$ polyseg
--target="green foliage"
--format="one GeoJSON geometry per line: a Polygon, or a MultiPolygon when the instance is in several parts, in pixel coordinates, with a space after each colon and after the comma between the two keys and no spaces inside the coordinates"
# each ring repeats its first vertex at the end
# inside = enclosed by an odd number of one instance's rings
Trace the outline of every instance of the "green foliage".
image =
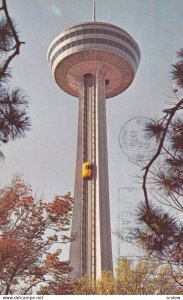
{"type": "Polygon", "coordinates": [[[178,290],[183,292],[178,285],[172,278],[170,270],[170,266],[166,265],[161,265],[160,261],[156,260],[149,260],[145,257],[134,264],[132,260],[126,258],[122,259],[118,259],[115,278],[111,273],[106,271],[102,273],[102,278],[97,280],[95,285],[85,277],[80,280],[71,283],[70,293],[74,295],[149,295],[176,294],[178,290]]]}
{"type": "Polygon", "coordinates": [[[175,64],[173,65],[172,76],[174,80],[176,80],[177,83],[179,87],[183,88],[183,49],[181,49],[181,50],[177,52],[177,57],[178,55],[179,61],[175,64]]]}
{"type": "Polygon", "coordinates": [[[116,281],[110,271],[105,271],[102,273],[102,277],[100,281],[99,279],[96,284],[96,290],[98,295],[113,295],[118,294],[118,291],[116,281]]]}
{"type": "Polygon", "coordinates": [[[0,21],[0,51],[3,56],[4,52],[10,52],[13,46],[13,34],[11,29],[9,25],[9,23],[5,17],[3,16],[0,21]]]}
{"type": "Polygon", "coordinates": [[[159,142],[158,149],[153,157],[142,170],[144,170],[143,179],[144,202],[138,206],[137,218],[138,225],[134,232],[135,240],[146,250],[149,255],[153,255],[158,258],[177,266],[183,262],[183,226],[181,217],[183,210],[182,198],[183,196],[183,121],[181,111],[183,108],[183,98],[179,97],[182,93],[183,83],[183,48],[178,53],[178,60],[177,64],[173,65],[172,76],[178,87],[173,90],[176,103],[172,107],[163,110],[163,115],[161,119],[149,122],[145,129],[147,139],[154,138],[159,142]],[[154,191],[151,195],[148,190],[149,186],[154,191]],[[158,207],[155,201],[158,201],[159,205],[158,207]]]}
{"type": "Polygon", "coordinates": [[[151,254],[155,254],[159,257],[171,249],[171,252],[174,251],[179,243],[179,238],[182,234],[182,230],[180,226],[178,226],[176,218],[171,216],[166,212],[162,208],[151,205],[149,206],[149,210],[147,212],[145,203],[141,202],[138,208],[137,220],[140,226],[134,229],[133,233],[135,238],[140,245],[144,248],[151,254]]]}
{"type": "Polygon", "coordinates": [[[96,285],[95,287],[94,282],[91,282],[87,277],[83,277],[79,280],[73,281],[72,284],[72,290],[71,294],[74,295],[95,295],[97,294],[96,285]]]}
{"type": "Polygon", "coordinates": [[[159,141],[160,141],[163,131],[163,127],[160,121],[158,120],[152,120],[147,123],[145,128],[144,129],[146,138],[149,139],[156,138],[157,143],[159,141]]]}
{"type": "MultiPolygon", "coordinates": [[[[26,97],[20,88],[16,88],[12,89],[8,86],[11,75],[10,71],[9,66],[15,56],[19,54],[20,46],[23,43],[19,41],[19,38],[13,22],[9,15],[6,3],[6,0],[3,0],[1,10],[2,15],[0,21],[0,52],[1,56],[0,61],[0,119],[0,147],[2,143],[6,143],[10,140],[14,140],[21,137],[24,137],[26,132],[30,129],[30,122],[29,118],[27,114],[27,106],[28,102],[26,97]]],[[[0,158],[4,158],[4,154],[0,150],[0,158]]]]}

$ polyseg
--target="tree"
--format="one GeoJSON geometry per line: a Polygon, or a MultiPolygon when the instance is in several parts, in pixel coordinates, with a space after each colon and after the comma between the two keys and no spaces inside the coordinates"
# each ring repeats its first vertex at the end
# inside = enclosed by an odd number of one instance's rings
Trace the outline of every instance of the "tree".
{"type": "Polygon", "coordinates": [[[162,266],[161,262],[157,260],[151,260],[147,257],[144,257],[134,264],[132,260],[127,258],[123,259],[119,259],[118,264],[117,272],[118,288],[118,293],[126,295],[152,295],[175,294],[178,289],[178,285],[172,278],[169,265],[166,264],[162,266]]]}
{"type": "Polygon", "coordinates": [[[61,260],[61,244],[71,241],[67,233],[70,228],[71,213],[73,201],[69,195],[64,196],[56,196],[51,202],[46,203],[41,199],[33,198],[31,187],[20,178],[16,177],[12,181],[10,185],[0,189],[0,279],[0,294],[31,294],[41,283],[45,286],[49,286],[54,282],[58,282],[65,290],[69,283],[68,274],[70,270],[69,262],[61,260]]]}
{"type": "Polygon", "coordinates": [[[55,280],[45,287],[43,287],[39,290],[39,294],[54,295],[52,294],[60,295],[62,294],[73,295],[113,295],[117,294],[117,288],[116,281],[113,277],[111,272],[107,271],[103,271],[105,272],[102,272],[102,278],[97,280],[96,282],[90,280],[86,277],[82,277],[81,279],[76,280],[72,280],[68,283],[67,288],[66,290],[61,281],[61,283],[60,284],[59,280],[55,280]]]}
{"type": "Polygon", "coordinates": [[[76,295],[114,295],[118,294],[117,289],[116,279],[115,279],[110,271],[103,271],[102,274],[101,279],[98,279],[95,283],[94,281],[90,281],[87,277],[84,277],[79,280],[73,281],[71,285],[71,291],[70,289],[71,294],[76,295]]]}
{"type": "Polygon", "coordinates": [[[166,264],[162,266],[160,261],[156,260],[149,260],[146,256],[135,263],[130,259],[124,258],[118,258],[118,263],[114,277],[111,272],[103,271],[101,279],[97,280],[95,285],[89,280],[85,277],[71,284],[70,293],[76,295],[146,295],[173,294],[183,293],[183,289],[180,289],[179,285],[173,280],[171,274],[170,270],[170,266],[166,264]]]}
{"type": "MultiPolygon", "coordinates": [[[[28,103],[27,98],[24,93],[20,88],[16,88],[12,89],[8,85],[11,74],[9,66],[13,59],[18,55],[20,51],[20,46],[24,43],[20,41],[13,21],[9,15],[6,0],[2,0],[2,5],[0,9],[2,16],[0,20],[0,81],[0,144],[6,143],[10,140],[14,140],[17,138],[24,137],[26,132],[30,129],[30,121],[27,112],[26,108],[28,103]]],[[[4,154],[0,150],[0,159],[4,158],[4,154]]]]}
{"type": "Polygon", "coordinates": [[[97,294],[97,290],[95,285],[86,277],[82,277],[82,278],[78,280],[72,281],[71,285],[70,294],[73,295],[95,295],[97,294]]]}
{"type": "Polygon", "coordinates": [[[180,274],[183,261],[183,225],[182,221],[183,203],[183,120],[181,112],[183,108],[182,87],[183,89],[183,48],[178,53],[178,62],[172,66],[172,78],[176,84],[173,90],[175,103],[169,108],[163,111],[163,117],[159,120],[153,120],[147,124],[145,131],[148,139],[157,139],[158,145],[156,153],[144,168],[143,180],[144,202],[140,203],[138,210],[137,219],[139,224],[134,233],[134,237],[142,247],[146,250],[148,254],[161,260],[167,262],[170,266],[171,273],[175,281],[181,286],[183,286],[183,279],[177,275],[178,268],[180,274]],[[158,207],[156,201],[161,204],[158,207]]]}

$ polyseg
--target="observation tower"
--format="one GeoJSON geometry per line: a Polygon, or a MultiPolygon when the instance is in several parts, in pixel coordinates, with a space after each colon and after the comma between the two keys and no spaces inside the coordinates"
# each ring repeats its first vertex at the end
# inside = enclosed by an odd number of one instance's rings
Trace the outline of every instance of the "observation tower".
{"type": "Polygon", "coordinates": [[[116,26],[108,23],[98,22],[94,18],[93,22],[86,22],[72,26],[60,33],[53,41],[49,47],[48,52],[48,60],[50,64],[53,77],[60,88],[70,95],[79,99],[78,132],[75,183],[73,216],[72,221],[72,234],[76,235],[76,239],[71,242],[70,251],[70,264],[73,269],[72,274],[72,278],[79,278],[86,275],[91,281],[101,277],[101,271],[106,270],[113,271],[111,236],[110,215],[109,194],[108,171],[107,139],[106,118],[106,98],[111,98],[125,91],[131,84],[135,76],[140,60],[140,50],[137,44],[134,40],[127,32],[116,26]],[[86,169],[82,173],[82,167],[86,169]]]}

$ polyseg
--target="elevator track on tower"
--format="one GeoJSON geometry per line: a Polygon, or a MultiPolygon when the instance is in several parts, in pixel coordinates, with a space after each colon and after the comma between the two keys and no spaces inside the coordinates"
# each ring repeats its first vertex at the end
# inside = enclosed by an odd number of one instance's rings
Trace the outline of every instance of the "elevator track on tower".
{"type": "Polygon", "coordinates": [[[95,86],[95,80],[91,74],[87,74],[84,76],[83,101],[82,105],[83,131],[83,163],[87,161],[91,162],[93,167],[92,172],[92,176],[91,180],[82,179],[82,274],[87,276],[92,282],[96,282],[96,115],[95,86]]]}

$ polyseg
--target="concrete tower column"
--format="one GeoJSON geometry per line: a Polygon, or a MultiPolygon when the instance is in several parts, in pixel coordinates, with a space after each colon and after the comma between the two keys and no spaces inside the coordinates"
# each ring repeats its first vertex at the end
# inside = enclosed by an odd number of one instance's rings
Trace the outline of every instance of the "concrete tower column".
{"type": "Polygon", "coordinates": [[[72,225],[72,233],[76,232],[76,240],[72,242],[71,246],[70,255],[71,266],[73,269],[73,277],[80,277],[86,275],[90,279],[101,278],[101,270],[108,270],[112,271],[112,253],[111,238],[110,219],[109,196],[108,173],[107,141],[106,120],[106,109],[105,88],[106,82],[104,70],[98,70],[96,75],[88,74],[84,75],[82,86],[80,87],[79,106],[78,148],[76,164],[75,191],[74,195],[75,201],[72,225]],[[82,163],[88,161],[93,163],[93,175],[91,179],[87,181],[81,177],[82,163]]]}
{"type": "Polygon", "coordinates": [[[110,220],[109,188],[108,171],[107,133],[106,114],[106,109],[105,88],[107,81],[105,75],[105,68],[97,70],[96,79],[96,149],[96,164],[97,168],[96,181],[96,198],[97,226],[98,230],[97,243],[97,256],[98,260],[97,267],[97,277],[101,277],[101,270],[113,270],[112,257],[111,231],[110,220]]]}
{"type": "Polygon", "coordinates": [[[72,242],[72,246],[70,249],[70,253],[71,267],[73,268],[72,275],[73,278],[79,278],[83,275],[82,272],[83,265],[82,252],[82,221],[83,223],[82,196],[83,191],[82,188],[82,176],[81,169],[83,158],[83,121],[82,123],[83,117],[83,100],[84,90],[83,81],[80,84],[78,117],[78,128],[77,147],[76,162],[75,181],[74,198],[74,202],[72,222],[72,227],[71,231],[73,240],[72,242]]]}

